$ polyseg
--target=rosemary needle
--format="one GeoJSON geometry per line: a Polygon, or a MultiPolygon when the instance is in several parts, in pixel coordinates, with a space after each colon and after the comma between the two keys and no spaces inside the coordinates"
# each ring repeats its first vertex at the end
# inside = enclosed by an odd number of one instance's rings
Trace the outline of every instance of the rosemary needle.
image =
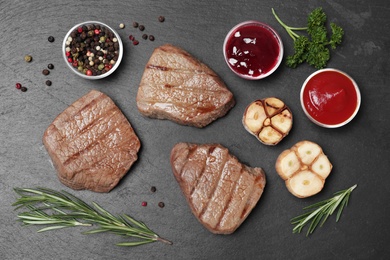
{"type": "Polygon", "coordinates": [[[122,246],[135,246],[159,241],[171,245],[172,242],[160,237],[143,223],[125,214],[119,216],[115,216],[94,202],[90,205],[73,195],[65,191],[58,192],[47,188],[38,188],[34,189],[26,188],[14,188],[15,192],[20,196],[13,205],[17,209],[24,208],[29,211],[18,214],[18,218],[26,225],[44,225],[45,227],[37,231],[41,232],[69,227],[84,226],[98,226],[84,233],[89,234],[107,232],[134,238],[130,241],[116,244],[122,246]]]}
{"type": "Polygon", "coordinates": [[[312,234],[318,225],[322,226],[329,216],[333,214],[338,207],[338,210],[336,218],[336,222],[338,222],[341,216],[342,212],[344,208],[348,203],[350,195],[357,186],[357,183],[355,185],[347,189],[334,193],[333,197],[319,202],[304,208],[304,210],[310,210],[299,216],[295,217],[291,219],[291,224],[295,225],[293,229],[293,233],[300,233],[304,226],[310,223],[306,236],[312,234]]]}

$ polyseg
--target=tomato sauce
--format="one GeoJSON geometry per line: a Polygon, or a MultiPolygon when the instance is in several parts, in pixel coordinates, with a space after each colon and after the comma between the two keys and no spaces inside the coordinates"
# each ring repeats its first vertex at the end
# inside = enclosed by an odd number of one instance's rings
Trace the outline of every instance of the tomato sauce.
{"type": "Polygon", "coordinates": [[[250,23],[240,26],[231,32],[230,36],[227,40],[225,46],[225,54],[226,60],[231,69],[238,74],[255,78],[267,73],[271,71],[274,67],[278,65],[281,50],[279,44],[280,44],[274,33],[260,24],[254,23],[250,23]]]}
{"type": "Polygon", "coordinates": [[[307,112],[312,118],[320,123],[330,125],[335,125],[340,124],[350,119],[354,114],[358,106],[358,94],[353,81],[346,75],[340,72],[332,70],[326,70],[319,73],[310,78],[305,87],[302,93],[303,104],[307,112]]]}

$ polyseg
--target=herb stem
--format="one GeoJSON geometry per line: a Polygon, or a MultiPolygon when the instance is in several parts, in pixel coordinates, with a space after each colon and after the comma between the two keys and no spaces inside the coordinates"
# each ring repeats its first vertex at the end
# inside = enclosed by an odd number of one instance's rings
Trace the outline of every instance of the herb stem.
{"type": "Polygon", "coordinates": [[[307,30],[307,27],[291,27],[285,24],[277,15],[273,8],[272,7],[272,12],[277,21],[282,25],[290,36],[294,41],[298,38],[301,37],[296,33],[293,31],[297,30],[307,30]]]}
{"type": "Polygon", "coordinates": [[[342,212],[345,206],[347,206],[350,195],[357,186],[357,183],[351,187],[345,190],[340,191],[335,193],[333,197],[329,199],[319,202],[304,208],[304,210],[312,209],[304,214],[298,216],[291,219],[291,224],[295,225],[293,229],[293,233],[300,233],[304,226],[311,222],[307,232],[307,236],[312,233],[320,223],[320,228],[328,218],[329,216],[333,214],[336,209],[339,208],[339,210],[336,218],[336,222],[338,222],[340,218],[342,212]]]}
{"type": "Polygon", "coordinates": [[[20,196],[13,205],[17,209],[25,207],[28,211],[18,214],[18,218],[26,225],[45,225],[47,226],[37,231],[41,232],[69,227],[84,226],[91,226],[95,225],[98,227],[83,233],[90,234],[108,232],[119,235],[135,238],[137,240],[116,244],[122,246],[135,246],[158,241],[172,245],[171,241],[160,237],[143,223],[127,215],[115,216],[94,202],[90,205],[73,195],[65,191],[59,192],[46,188],[28,189],[14,188],[15,192],[20,196]]]}

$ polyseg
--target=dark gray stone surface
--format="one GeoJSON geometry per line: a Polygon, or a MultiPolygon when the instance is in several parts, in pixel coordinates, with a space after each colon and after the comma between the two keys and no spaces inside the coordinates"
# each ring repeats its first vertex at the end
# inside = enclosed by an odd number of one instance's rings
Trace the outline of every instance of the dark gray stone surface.
{"type": "Polygon", "coordinates": [[[251,1],[0,1],[0,54],[0,244],[0,259],[9,259],[388,259],[390,255],[388,247],[390,225],[387,219],[390,214],[388,203],[390,178],[389,169],[389,76],[390,39],[388,29],[390,22],[388,2],[384,0],[366,1],[251,1]],[[328,66],[340,69],[351,75],[359,85],[362,95],[362,106],[356,118],[350,124],[338,129],[324,129],[313,124],[305,116],[299,104],[299,94],[302,83],[315,70],[307,65],[292,70],[282,65],[272,76],[260,81],[247,81],[239,78],[230,71],[223,60],[222,45],[226,33],[236,24],[246,20],[255,19],[270,24],[281,34],[287,55],[292,52],[292,41],[270,13],[272,6],[290,25],[303,26],[306,22],[306,15],[317,6],[322,6],[331,20],[340,24],[346,31],[344,44],[334,52],[328,66]],[[116,188],[107,195],[87,191],[71,191],[60,183],[41,141],[44,130],[60,112],[91,89],[101,90],[112,98],[132,123],[142,143],[139,160],[116,188]],[[252,166],[260,166],[266,171],[268,183],[263,197],[244,223],[234,234],[226,236],[210,234],[192,215],[171,172],[168,153],[179,140],[202,143],[217,142],[227,147],[242,161],[252,166]],[[181,126],[168,121],[153,120],[142,117],[137,110],[135,98],[144,67],[153,49],[163,43],[171,43],[182,47],[207,64],[219,74],[235,95],[237,104],[228,115],[203,129],[181,126]],[[144,222],[160,235],[173,241],[173,246],[156,243],[134,248],[124,248],[113,245],[124,239],[108,234],[82,235],[83,227],[36,234],[37,227],[23,227],[16,220],[17,213],[11,205],[16,197],[13,188],[36,186],[67,190],[88,201],[95,201],[114,213],[127,213],[144,222]],[[123,22],[127,27],[119,31],[125,46],[124,60],[118,70],[106,79],[95,81],[85,80],[71,73],[62,59],[61,43],[68,29],[81,21],[98,20],[116,28],[123,22]],[[274,169],[275,161],[279,153],[305,138],[321,145],[334,167],[322,193],[307,199],[297,199],[290,194],[274,169]],[[294,113],[294,126],[288,137],[275,147],[268,147],[261,144],[241,126],[241,117],[244,109],[252,100],[275,95],[284,100],[294,113]],[[291,218],[301,213],[303,207],[331,196],[337,191],[354,185],[359,184],[338,224],[333,216],[310,237],[300,234],[292,234],[291,218]],[[145,33],[152,34],[157,38],[154,42],[142,40],[142,33],[131,26],[134,20],[146,26],[145,33]],[[56,66],[47,77],[40,72],[51,62],[56,66]],[[127,38],[131,33],[140,40],[139,46],[133,46],[127,38]],[[23,93],[15,89],[16,81],[27,87],[28,91],[23,93]],[[23,61],[26,53],[34,57],[30,64],[23,61]],[[162,14],[167,20],[161,24],[157,18],[162,14]],[[55,37],[55,42],[49,43],[46,38],[51,35],[55,37]],[[159,201],[166,202],[164,209],[157,206],[159,201]],[[48,78],[54,83],[49,87],[44,84],[48,78]],[[150,186],[157,186],[157,192],[150,193],[150,186]],[[147,207],[140,206],[143,200],[149,202],[147,207]]]}

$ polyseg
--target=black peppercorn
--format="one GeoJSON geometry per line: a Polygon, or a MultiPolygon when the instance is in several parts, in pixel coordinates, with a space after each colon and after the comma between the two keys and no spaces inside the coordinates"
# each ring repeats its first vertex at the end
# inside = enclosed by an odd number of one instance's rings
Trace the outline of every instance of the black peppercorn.
{"type": "Polygon", "coordinates": [[[55,38],[53,36],[49,36],[48,39],[49,42],[54,42],[55,38]]]}
{"type": "Polygon", "coordinates": [[[53,83],[49,80],[48,80],[44,83],[48,86],[51,86],[52,84],[53,83]]]}
{"type": "Polygon", "coordinates": [[[133,22],[133,27],[136,28],[140,25],[136,22],[133,22]]]}
{"type": "Polygon", "coordinates": [[[23,92],[26,92],[27,90],[27,88],[23,86],[19,89],[23,92]]]}
{"type": "Polygon", "coordinates": [[[42,72],[43,75],[49,75],[50,73],[50,71],[46,69],[45,68],[42,72]]]}
{"type": "Polygon", "coordinates": [[[142,37],[145,41],[148,37],[148,35],[147,34],[143,34],[142,37]]]}
{"type": "Polygon", "coordinates": [[[165,21],[165,17],[163,16],[159,16],[158,18],[159,22],[164,22],[165,21]]]}
{"type": "Polygon", "coordinates": [[[49,67],[47,68],[51,70],[54,69],[54,65],[51,63],[50,64],[49,63],[47,67],[49,67]]]}
{"type": "Polygon", "coordinates": [[[156,38],[152,35],[149,35],[149,39],[150,41],[154,41],[155,39],[156,38]]]}
{"type": "Polygon", "coordinates": [[[162,202],[159,202],[158,205],[161,209],[162,208],[166,205],[162,202]]]}
{"type": "Polygon", "coordinates": [[[144,31],[145,30],[145,26],[143,25],[139,25],[139,29],[140,31],[144,31]]]}
{"type": "Polygon", "coordinates": [[[156,192],[156,187],[154,186],[151,187],[151,192],[154,192],[152,193],[156,192]]]}

